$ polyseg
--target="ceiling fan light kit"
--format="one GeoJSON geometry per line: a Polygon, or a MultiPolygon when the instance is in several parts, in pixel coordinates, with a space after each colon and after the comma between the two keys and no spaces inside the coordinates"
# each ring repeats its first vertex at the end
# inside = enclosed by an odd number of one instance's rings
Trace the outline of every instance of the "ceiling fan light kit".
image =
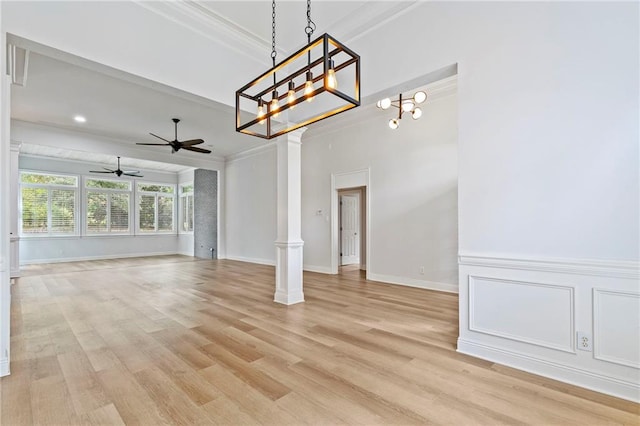
{"type": "Polygon", "coordinates": [[[174,122],[175,132],[175,137],[173,141],[170,141],[157,135],[153,133],[148,133],[151,135],[166,142],[167,143],[136,143],[137,145],[158,146],[172,146],[172,154],[182,149],[183,149],[195,152],[208,154],[213,152],[207,149],[199,148],[192,145],[204,144],[204,140],[200,139],[195,139],[184,141],[179,141],[177,137],[177,126],[180,121],[181,120],[177,118],[173,118],[172,121],[174,122]]]}
{"type": "Polygon", "coordinates": [[[422,109],[416,105],[424,103],[427,99],[427,94],[423,91],[419,91],[414,94],[412,98],[403,98],[403,94],[399,94],[399,99],[393,100],[387,98],[380,100],[376,103],[377,108],[385,110],[393,106],[393,107],[398,108],[398,116],[389,120],[388,125],[393,131],[399,127],[403,113],[411,113],[413,119],[416,120],[422,116],[422,109]]]}
{"type": "Polygon", "coordinates": [[[271,55],[273,67],[248,83],[236,92],[236,131],[246,134],[267,139],[271,139],[332,116],[360,105],[360,56],[326,33],[311,42],[311,36],[316,27],[311,19],[310,0],[307,0],[307,24],[305,28],[308,44],[276,65],[275,34],[275,1],[272,2],[272,50],[271,55]]]}
{"type": "Polygon", "coordinates": [[[114,174],[119,177],[123,175],[127,176],[136,177],[143,177],[145,176],[138,174],[141,172],[139,171],[135,171],[121,170],[120,167],[120,158],[118,155],[117,160],[117,169],[113,170],[103,167],[106,170],[102,171],[94,171],[92,170],[89,172],[94,173],[103,173],[110,174],[110,173],[114,174]]]}

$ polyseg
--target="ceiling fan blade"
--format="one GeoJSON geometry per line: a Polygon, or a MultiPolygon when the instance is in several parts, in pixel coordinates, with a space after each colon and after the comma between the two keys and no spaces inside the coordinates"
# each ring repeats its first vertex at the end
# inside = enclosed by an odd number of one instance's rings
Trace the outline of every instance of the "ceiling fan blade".
{"type": "Polygon", "coordinates": [[[113,173],[116,171],[105,167],[103,167],[103,169],[108,171],[112,173],[113,173]]]}
{"type": "Polygon", "coordinates": [[[123,172],[123,175],[135,177],[145,177],[142,175],[140,175],[136,173],[131,173],[123,172]]]}
{"type": "Polygon", "coordinates": [[[155,134],[151,133],[149,133],[149,134],[166,142],[170,143],[172,141],[170,141],[155,134]]]}
{"type": "Polygon", "coordinates": [[[95,171],[91,170],[90,172],[95,173],[114,173],[114,171],[95,171]]]}
{"type": "Polygon", "coordinates": [[[127,170],[123,170],[123,173],[128,174],[138,174],[141,172],[139,171],[127,170]]]}
{"type": "Polygon", "coordinates": [[[196,147],[187,146],[183,146],[182,149],[188,150],[201,153],[205,153],[208,154],[212,152],[212,151],[209,150],[196,147]]]}
{"type": "Polygon", "coordinates": [[[194,140],[189,140],[180,142],[184,148],[185,145],[186,146],[190,146],[204,143],[204,140],[200,139],[192,139],[194,140]]]}
{"type": "Polygon", "coordinates": [[[161,146],[167,146],[171,144],[169,144],[151,143],[136,143],[136,145],[144,145],[161,146]]]}

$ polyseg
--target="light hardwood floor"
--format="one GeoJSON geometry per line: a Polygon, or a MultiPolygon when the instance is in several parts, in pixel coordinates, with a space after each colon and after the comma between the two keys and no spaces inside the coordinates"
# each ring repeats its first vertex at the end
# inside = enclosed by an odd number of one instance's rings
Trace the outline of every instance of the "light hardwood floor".
{"type": "Polygon", "coordinates": [[[288,307],[273,303],[274,271],[272,267],[229,261],[198,260],[183,255],[31,266],[12,288],[12,374],[0,380],[1,425],[66,424],[264,424],[268,425],[305,424],[448,424],[459,425],[482,424],[639,424],[639,405],[455,353],[458,302],[457,295],[370,282],[362,278],[359,271],[349,271],[339,277],[305,272],[305,303],[288,307]]]}

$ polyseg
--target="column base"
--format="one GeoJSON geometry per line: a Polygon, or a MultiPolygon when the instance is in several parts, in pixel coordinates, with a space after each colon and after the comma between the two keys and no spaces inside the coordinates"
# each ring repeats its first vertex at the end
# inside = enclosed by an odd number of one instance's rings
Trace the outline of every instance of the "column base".
{"type": "Polygon", "coordinates": [[[274,298],[274,302],[279,303],[286,305],[291,305],[303,302],[305,302],[303,292],[291,293],[276,291],[274,298]]]}
{"type": "Polygon", "coordinates": [[[276,289],[274,297],[274,302],[288,305],[304,302],[302,265],[303,255],[303,241],[299,240],[297,241],[278,241],[275,243],[277,256],[276,257],[276,289]]]}

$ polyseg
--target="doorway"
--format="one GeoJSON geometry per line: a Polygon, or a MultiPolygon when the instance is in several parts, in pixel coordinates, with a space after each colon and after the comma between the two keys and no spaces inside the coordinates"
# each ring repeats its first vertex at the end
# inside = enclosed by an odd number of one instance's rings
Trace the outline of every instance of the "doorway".
{"type": "Polygon", "coordinates": [[[338,191],[338,202],[339,256],[338,263],[341,269],[351,269],[366,270],[366,265],[363,259],[366,259],[366,234],[365,230],[366,218],[365,212],[366,186],[354,188],[342,189],[338,191]],[[351,268],[343,268],[349,266],[351,268]]]}
{"type": "MultiPolygon", "coordinates": [[[[369,178],[370,172],[368,168],[354,171],[331,174],[331,274],[337,274],[344,270],[364,271],[362,276],[368,278],[370,267],[370,251],[369,247],[370,237],[370,185],[369,178]],[[354,224],[352,233],[358,233],[350,236],[359,238],[346,238],[344,242],[341,234],[342,221],[342,209],[340,203],[342,196],[355,196],[346,200],[352,201],[355,197],[355,206],[347,208],[349,213],[353,215],[357,209],[357,224],[354,224]],[[350,248],[350,253],[346,260],[350,264],[342,266],[344,256],[341,256],[343,245],[354,244],[350,248]]],[[[346,198],[342,198],[343,204],[346,198]]]]}

